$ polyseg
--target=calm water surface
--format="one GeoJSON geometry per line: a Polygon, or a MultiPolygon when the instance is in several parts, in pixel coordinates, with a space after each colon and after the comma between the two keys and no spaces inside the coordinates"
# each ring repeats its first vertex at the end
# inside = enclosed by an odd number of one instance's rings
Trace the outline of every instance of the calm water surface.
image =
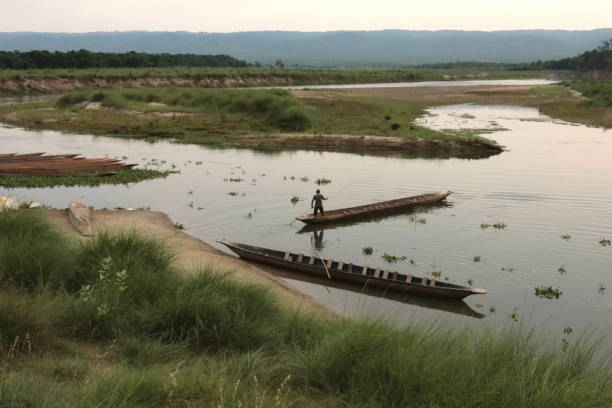
{"type": "Polygon", "coordinates": [[[64,208],[73,199],[98,207],[148,207],[169,213],[175,221],[185,224],[188,232],[210,243],[219,237],[260,246],[313,254],[316,246],[322,256],[385,268],[382,253],[408,257],[391,268],[416,275],[439,272],[451,282],[488,288],[488,295],[468,297],[462,304],[408,299],[404,302],[366,295],[326,285],[324,281],[310,282],[288,279],[290,284],[332,308],[352,316],[382,317],[401,324],[443,319],[458,325],[510,324],[513,309],[530,324],[559,335],[568,324],[576,333],[588,328],[608,331],[612,324],[612,247],[603,247],[597,242],[604,237],[612,239],[612,132],[550,120],[533,109],[504,106],[455,105],[433,109],[419,122],[436,129],[506,128],[488,135],[509,149],[502,154],[484,160],[442,160],[369,157],[352,154],[301,152],[266,154],[242,150],[220,150],[161,142],[155,144],[109,138],[0,128],[0,152],[82,153],[88,156],[127,156],[129,162],[148,163],[155,158],[164,169],[176,164],[180,174],[127,187],[73,188],[0,190],[1,194],[64,208]],[[308,210],[317,177],[333,180],[321,188],[330,199],[325,203],[329,209],[433,191],[452,190],[447,206],[346,226],[316,231],[304,229],[292,218],[308,210]],[[534,287],[542,285],[558,288],[563,292],[559,300],[540,299],[534,295],[534,287]],[[506,223],[506,229],[481,228],[481,224],[506,223]],[[362,255],[363,246],[373,246],[373,256],[362,255]],[[296,206],[289,202],[294,195],[302,199],[296,206]],[[562,240],[561,234],[571,234],[570,240],[562,240]]]}

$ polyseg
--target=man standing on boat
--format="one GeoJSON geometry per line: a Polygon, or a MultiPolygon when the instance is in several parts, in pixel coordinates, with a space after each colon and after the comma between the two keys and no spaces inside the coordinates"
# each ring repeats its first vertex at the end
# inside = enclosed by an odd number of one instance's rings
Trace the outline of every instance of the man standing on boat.
{"type": "Polygon", "coordinates": [[[321,215],[324,215],[324,211],[322,201],[327,199],[321,194],[319,189],[317,189],[316,192],[311,201],[311,208],[314,208],[314,214],[315,218],[317,216],[317,212],[320,211],[321,215]]]}

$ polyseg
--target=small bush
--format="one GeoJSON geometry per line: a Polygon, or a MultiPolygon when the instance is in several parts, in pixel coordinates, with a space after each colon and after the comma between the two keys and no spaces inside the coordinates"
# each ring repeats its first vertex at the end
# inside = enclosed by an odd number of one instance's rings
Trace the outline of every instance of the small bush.
{"type": "Polygon", "coordinates": [[[64,108],[89,100],[88,94],[83,92],[70,92],[60,97],[57,102],[57,106],[64,108]]]}

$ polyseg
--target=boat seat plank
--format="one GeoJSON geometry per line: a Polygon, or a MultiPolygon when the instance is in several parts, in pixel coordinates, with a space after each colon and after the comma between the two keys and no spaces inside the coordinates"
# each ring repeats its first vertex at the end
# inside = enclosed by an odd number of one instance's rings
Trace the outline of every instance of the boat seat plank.
{"type": "Polygon", "coordinates": [[[331,269],[331,268],[333,261],[334,260],[328,260],[327,263],[327,269],[331,269]]]}
{"type": "Polygon", "coordinates": [[[384,270],[383,273],[382,278],[386,280],[389,278],[389,272],[388,270],[384,270]]]}
{"type": "Polygon", "coordinates": [[[310,256],[310,258],[308,264],[310,265],[314,265],[315,259],[317,259],[313,256],[310,256]]]}
{"type": "Polygon", "coordinates": [[[426,277],[422,277],[421,280],[421,284],[427,286],[427,282],[428,278],[426,277]]]}
{"type": "Polygon", "coordinates": [[[367,272],[368,267],[366,266],[364,266],[362,271],[362,275],[364,276],[368,273],[367,272]]]}
{"type": "Polygon", "coordinates": [[[406,281],[407,283],[411,283],[412,281],[412,275],[410,274],[409,273],[406,277],[406,281]]]}
{"type": "Polygon", "coordinates": [[[378,278],[381,270],[379,269],[381,268],[376,268],[374,275],[375,278],[378,278]]]}
{"type": "Polygon", "coordinates": [[[297,260],[297,263],[302,263],[304,255],[300,253],[297,260]]]}
{"type": "Polygon", "coordinates": [[[432,287],[436,285],[436,281],[433,277],[430,282],[430,286],[432,286],[432,287]]]}
{"type": "Polygon", "coordinates": [[[353,265],[352,263],[348,265],[348,273],[352,273],[353,265]]]}
{"type": "Polygon", "coordinates": [[[337,269],[340,271],[342,271],[344,264],[343,260],[342,262],[341,260],[338,264],[337,269]]]}
{"type": "Polygon", "coordinates": [[[284,253],[284,260],[289,262],[293,262],[293,260],[290,251],[289,253],[288,251],[284,253]]]}

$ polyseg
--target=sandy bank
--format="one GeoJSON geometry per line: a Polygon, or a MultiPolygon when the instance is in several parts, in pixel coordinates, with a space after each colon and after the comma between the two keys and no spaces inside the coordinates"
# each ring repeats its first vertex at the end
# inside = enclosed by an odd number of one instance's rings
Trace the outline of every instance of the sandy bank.
{"type": "MultiPolygon", "coordinates": [[[[332,314],[328,309],[306,296],[288,286],[280,279],[266,272],[259,268],[218,250],[206,243],[176,228],[170,218],[164,213],[155,211],[139,210],[134,211],[114,210],[93,210],[92,214],[94,234],[103,231],[115,232],[125,230],[134,230],[146,237],[151,237],[162,241],[167,248],[175,254],[175,263],[188,274],[200,267],[212,266],[221,273],[231,273],[232,277],[241,281],[265,286],[276,295],[282,304],[307,312],[314,312],[324,314],[332,314]]],[[[65,210],[45,210],[50,218],[60,231],[73,239],[83,240],[90,239],[80,235],[72,226],[69,221],[65,210]]]]}

